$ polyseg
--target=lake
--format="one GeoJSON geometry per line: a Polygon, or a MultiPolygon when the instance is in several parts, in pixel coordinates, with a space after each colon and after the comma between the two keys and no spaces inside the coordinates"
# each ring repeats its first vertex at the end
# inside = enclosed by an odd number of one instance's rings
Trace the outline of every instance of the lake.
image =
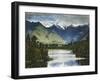
{"type": "Polygon", "coordinates": [[[79,62],[79,60],[83,60],[86,58],[77,58],[75,54],[74,54],[72,50],[58,49],[49,49],[48,52],[48,56],[53,59],[47,62],[47,67],[60,67],[73,66],[79,66],[78,60],[79,62]]]}

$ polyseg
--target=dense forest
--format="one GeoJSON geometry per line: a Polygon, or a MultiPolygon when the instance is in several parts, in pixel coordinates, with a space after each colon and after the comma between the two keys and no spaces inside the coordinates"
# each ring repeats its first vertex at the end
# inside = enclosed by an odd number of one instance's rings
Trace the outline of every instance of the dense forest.
{"type": "Polygon", "coordinates": [[[42,43],[36,42],[37,39],[34,35],[31,39],[29,35],[29,33],[26,37],[26,42],[25,40],[26,44],[26,57],[25,61],[26,61],[25,67],[27,68],[40,67],[46,67],[47,65],[47,61],[51,59],[48,57],[48,50],[49,49],[45,48],[46,49],[42,48],[42,43]],[[38,43],[39,45],[41,47],[38,47],[38,43]]]}

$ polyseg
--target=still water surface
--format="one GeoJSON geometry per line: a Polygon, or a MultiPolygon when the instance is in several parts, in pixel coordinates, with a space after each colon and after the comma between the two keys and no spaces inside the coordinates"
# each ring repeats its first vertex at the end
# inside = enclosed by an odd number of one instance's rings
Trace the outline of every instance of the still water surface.
{"type": "Polygon", "coordinates": [[[85,58],[77,58],[76,55],[71,51],[73,50],[69,50],[55,49],[52,49],[48,50],[48,56],[53,59],[49,61],[48,61],[47,65],[48,63],[47,67],[60,67],[73,66],[78,66],[79,64],[78,65],[78,60],[81,60],[85,58]]]}

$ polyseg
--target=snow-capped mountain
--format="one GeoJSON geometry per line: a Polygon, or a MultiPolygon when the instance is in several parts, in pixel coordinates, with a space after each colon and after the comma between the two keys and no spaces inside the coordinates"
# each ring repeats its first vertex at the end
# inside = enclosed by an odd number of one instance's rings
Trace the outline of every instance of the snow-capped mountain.
{"type": "Polygon", "coordinates": [[[89,25],[83,25],[75,26],[75,27],[72,25],[62,27],[58,25],[53,25],[49,27],[48,28],[44,26],[39,22],[32,22],[26,21],[26,33],[30,33],[31,36],[34,35],[39,39],[37,40],[43,43],[47,43],[51,44],[54,43],[65,44],[66,43],[67,44],[71,42],[73,42],[80,41],[83,37],[85,40],[84,36],[87,34],[89,34],[89,25]]]}

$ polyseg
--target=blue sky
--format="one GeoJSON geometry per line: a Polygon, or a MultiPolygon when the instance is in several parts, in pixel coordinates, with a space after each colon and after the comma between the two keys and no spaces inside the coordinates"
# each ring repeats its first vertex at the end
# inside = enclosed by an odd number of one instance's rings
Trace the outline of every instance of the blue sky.
{"type": "Polygon", "coordinates": [[[25,19],[32,22],[41,22],[45,27],[49,27],[53,25],[53,24],[58,25],[60,25],[63,29],[63,26],[68,26],[72,24],[75,26],[79,25],[88,24],[89,24],[89,16],[87,15],[80,15],[66,14],[58,14],[44,13],[39,13],[29,12],[25,12],[25,19]]]}

